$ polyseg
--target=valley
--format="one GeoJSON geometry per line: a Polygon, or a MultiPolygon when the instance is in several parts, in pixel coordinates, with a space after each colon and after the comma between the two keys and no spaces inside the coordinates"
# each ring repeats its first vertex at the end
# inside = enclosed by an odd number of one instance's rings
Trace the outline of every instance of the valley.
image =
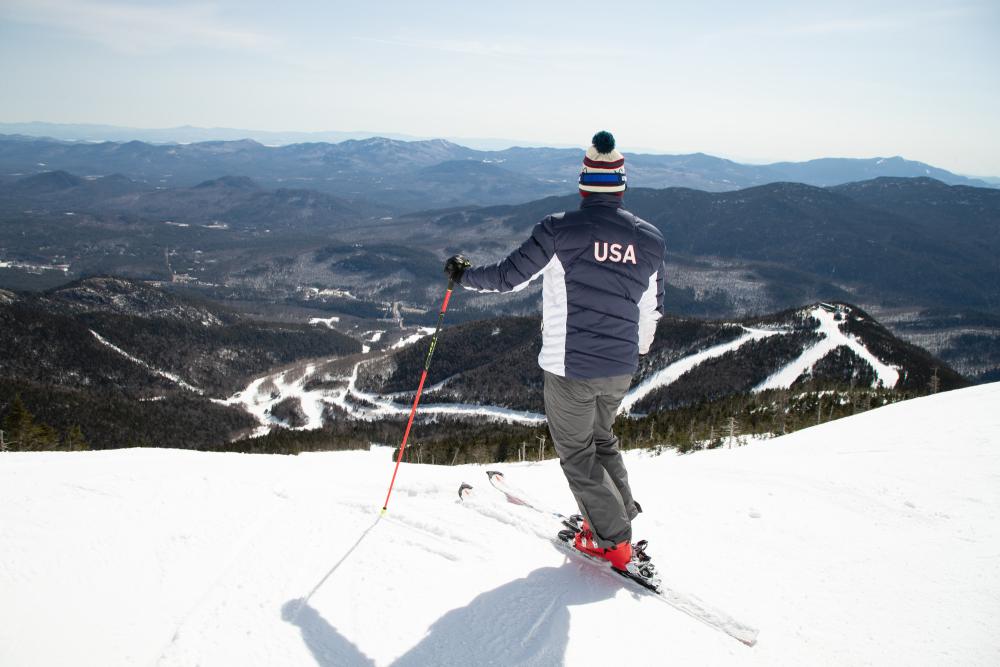
{"type": "MultiPolygon", "coordinates": [[[[522,182],[518,203],[472,197],[443,202],[431,191],[388,197],[371,190],[327,189],[297,178],[295,190],[273,180],[283,169],[318,168],[335,153],[362,173],[400,176],[407,169],[428,170],[478,189],[505,168],[533,174],[558,167],[561,151],[511,150],[480,168],[454,161],[482,155],[441,142],[368,141],[313,147],[312,159],[302,146],[261,153],[251,141],[169,148],[178,179],[153,179],[129,154],[142,150],[156,163],[164,149],[140,144],[98,146],[0,140],[0,162],[13,169],[19,155],[80,171],[42,171],[21,162],[22,175],[0,178],[0,312],[7,355],[0,372],[11,381],[0,394],[0,414],[18,393],[31,398],[29,409],[58,432],[68,433],[98,386],[129,420],[87,411],[85,434],[95,446],[167,445],[182,437],[197,448],[316,448],[387,439],[407,414],[442,290],[442,258],[463,251],[480,264],[503,258],[545,214],[577,206],[578,196],[544,196],[522,182]],[[181,435],[149,412],[187,414],[178,424],[204,417],[199,439],[181,435]],[[69,398],[45,405],[45,386],[69,398]]],[[[682,187],[629,189],[625,205],[660,229],[668,240],[666,311],[652,351],[642,362],[625,405],[622,427],[647,434],[645,442],[704,447],[736,413],[749,433],[762,434],[809,422],[812,411],[825,416],[991,378],[1000,370],[1000,269],[994,260],[999,250],[1000,190],[945,183],[927,178],[886,177],[824,186],[782,182],[701,191],[682,187]],[[837,391],[841,402],[822,407],[823,391],[837,391]]],[[[420,411],[430,447],[446,460],[495,460],[509,443],[534,438],[542,423],[541,374],[537,367],[539,286],[509,296],[456,291],[420,411]],[[494,431],[475,452],[461,450],[462,435],[493,423],[494,431]]],[[[636,182],[654,182],[652,162],[636,155],[636,182]]]]}

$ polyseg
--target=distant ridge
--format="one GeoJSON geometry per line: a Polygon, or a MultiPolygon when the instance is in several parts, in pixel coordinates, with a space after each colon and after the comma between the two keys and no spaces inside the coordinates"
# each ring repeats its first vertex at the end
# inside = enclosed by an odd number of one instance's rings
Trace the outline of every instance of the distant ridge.
{"type": "MultiPolygon", "coordinates": [[[[0,179],[59,170],[88,177],[116,173],[160,187],[188,187],[226,175],[249,177],[263,187],[289,187],[314,189],[334,195],[374,200],[403,212],[460,205],[514,204],[574,192],[581,154],[580,148],[516,147],[486,152],[441,139],[407,141],[386,137],[351,138],[335,143],[316,141],[272,146],[249,137],[182,144],[160,144],[137,141],[71,142],[46,138],[28,139],[22,133],[16,136],[0,135],[0,179]]],[[[797,182],[821,188],[880,177],[930,177],[950,185],[995,187],[985,181],[968,178],[927,164],[898,157],[861,159],[833,158],[752,166],[700,153],[678,155],[628,153],[630,188],[684,187],[713,192],[725,192],[777,182],[797,182]]]]}

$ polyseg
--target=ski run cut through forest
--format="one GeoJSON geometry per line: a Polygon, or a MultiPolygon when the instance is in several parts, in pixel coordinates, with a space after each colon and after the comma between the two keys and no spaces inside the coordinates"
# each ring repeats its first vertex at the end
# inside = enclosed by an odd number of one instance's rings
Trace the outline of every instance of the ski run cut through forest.
{"type": "MultiPolygon", "coordinates": [[[[272,414],[274,407],[291,398],[301,406],[305,419],[299,430],[315,429],[322,427],[324,408],[335,406],[354,418],[368,420],[408,414],[412,405],[396,396],[384,396],[364,391],[358,387],[358,375],[364,361],[353,364],[351,375],[329,378],[315,363],[256,378],[246,388],[220,403],[241,406],[261,423],[253,435],[265,435],[282,422],[272,414]],[[319,378],[333,380],[336,386],[330,389],[322,384],[314,388],[308,387],[310,381],[319,378]]],[[[882,362],[856,338],[844,332],[835,314],[822,307],[815,307],[807,313],[819,323],[817,330],[820,339],[752,390],[790,388],[798,378],[807,373],[831,351],[842,345],[872,367],[876,385],[893,388],[899,379],[899,369],[882,362]]],[[[655,391],[669,385],[702,363],[739,349],[747,343],[788,332],[781,328],[751,328],[743,326],[743,336],[686,356],[664,367],[630,389],[622,401],[621,412],[631,413],[635,405],[655,391]]],[[[499,406],[453,403],[425,403],[420,406],[420,415],[478,418],[532,425],[543,423],[546,418],[542,414],[499,406]]],[[[392,346],[396,349],[415,343],[435,331],[424,327],[417,333],[402,339],[392,346]]],[[[200,392],[178,378],[168,376],[182,387],[200,392]]],[[[150,366],[117,348],[113,349],[139,364],[150,366]]],[[[430,395],[448,382],[444,381],[425,390],[430,395]]],[[[166,375],[163,371],[152,369],[159,374],[166,375]]]]}
{"type": "MultiPolygon", "coordinates": [[[[553,520],[528,507],[511,504],[486,478],[487,467],[402,464],[387,514],[379,513],[393,463],[391,449],[278,456],[144,449],[86,452],[0,453],[0,665],[24,667],[50,665],[589,665],[597,661],[623,665],[1000,665],[1000,384],[989,384],[903,402],[770,440],[684,455],[638,451],[625,453],[634,491],[645,511],[634,523],[635,539],[646,539],[666,591],[760,631],[752,648],[590,561],[573,557],[553,543],[553,520]],[[475,504],[458,499],[462,482],[472,484],[475,504]]],[[[566,513],[576,512],[558,461],[490,465],[545,506],[566,513]]]]}

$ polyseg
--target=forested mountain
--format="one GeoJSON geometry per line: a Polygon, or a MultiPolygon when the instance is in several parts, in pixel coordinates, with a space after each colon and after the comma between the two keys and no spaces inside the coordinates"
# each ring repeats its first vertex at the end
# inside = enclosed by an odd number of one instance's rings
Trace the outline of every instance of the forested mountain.
{"type": "MultiPolygon", "coordinates": [[[[0,416],[16,423],[26,422],[16,415],[30,412],[42,427],[17,427],[12,431],[68,448],[142,445],[220,448],[235,437],[278,427],[317,429],[297,435],[283,432],[231,445],[242,451],[282,451],[359,445],[359,438],[395,439],[426,353],[426,345],[403,341],[377,352],[327,327],[257,321],[212,303],[153,285],[100,276],[41,293],[0,292],[0,347],[11,352],[0,359],[0,416]]],[[[689,420],[684,442],[692,443],[710,436],[724,414],[757,415],[757,432],[777,428],[774,391],[797,406],[780,419],[781,429],[791,428],[816,406],[828,420],[855,406],[964,386],[966,380],[926,352],[897,339],[860,308],[840,302],[740,320],[708,321],[671,315],[660,321],[654,346],[644,358],[623,407],[640,421],[622,422],[623,433],[673,434],[680,420],[689,420]],[[846,398],[826,410],[819,401],[826,390],[846,398]]],[[[542,375],[535,361],[539,347],[539,320],[534,317],[503,317],[448,326],[441,334],[422,414],[438,426],[426,425],[422,438],[429,456],[451,457],[458,438],[480,438],[464,456],[480,457],[539,431],[537,412],[542,412],[542,375]],[[515,424],[482,430],[481,419],[503,418],[506,408],[515,424]]],[[[386,333],[382,328],[366,338],[372,344],[386,333]]]]}
{"type": "MultiPolygon", "coordinates": [[[[245,177],[218,177],[189,188],[157,188],[119,176],[85,178],[64,172],[46,172],[0,185],[0,287],[19,289],[53,286],[83,275],[112,274],[187,284],[214,299],[279,302],[369,318],[402,312],[409,321],[431,323],[439,296],[442,258],[461,251],[480,264],[501,258],[526,237],[532,225],[549,213],[578,207],[579,196],[552,197],[514,206],[462,207],[393,216],[380,207],[306,190],[270,190],[245,177]]],[[[961,316],[984,322],[1000,314],[1000,266],[1000,190],[947,185],[931,179],[882,178],[829,188],[783,182],[720,194],[682,188],[629,190],[625,205],[664,231],[668,249],[667,311],[716,318],[769,312],[815,300],[859,301],[897,332],[917,335],[912,340],[958,362],[969,375],[989,377],[1000,365],[1000,328],[992,325],[912,329],[930,309],[938,323],[961,316]]],[[[527,315],[537,312],[537,288],[511,296],[463,294],[455,301],[452,319],[479,319],[502,313],[527,315]]]]}
{"type": "MultiPolygon", "coordinates": [[[[641,361],[632,388],[641,392],[624,404],[642,413],[679,408],[766,388],[843,389],[880,386],[902,392],[925,393],[933,382],[939,391],[964,386],[969,383],[944,363],[922,350],[897,338],[860,308],[846,304],[802,308],[767,316],[734,321],[709,321],[668,315],[659,322],[651,351],[641,361]],[[895,371],[891,385],[876,366],[880,364],[895,371]],[[817,354],[814,360],[805,353],[814,347],[817,354]]],[[[422,400],[432,403],[479,403],[542,413],[543,377],[536,360],[540,347],[539,319],[514,317],[479,321],[449,327],[442,333],[434,357],[433,387],[422,400]]],[[[380,393],[413,392],[414,377],[419,377],[426,349],[414,346],[360,368],[359,388],[380,393]]]]}
{"type": "Polygon", "coordinates": [[[361,352],[360,342],[330,329],[306,325],[280,324],[253,321],[218,306],[169,293],[151,286],[115,278],[92,278],[41,294],[0,291],[0,400],[0,415],[10,407],[15,395],[20,394],[31,412],[45,416],[46,423],[82,426],[86,440],[112,446],[143,444],[196,446],[222,443],[254,424],[254,420],[238,409],[214,404],[209,398],[224,398],[246,384],[250,378],[282,364],[310,357],[339,357],[361,352]],[[172,440],[181,424],[195,424],[199,432],[183,441],[172,440]],[[175,425],[156,431],[173,418],[175,425]]]}

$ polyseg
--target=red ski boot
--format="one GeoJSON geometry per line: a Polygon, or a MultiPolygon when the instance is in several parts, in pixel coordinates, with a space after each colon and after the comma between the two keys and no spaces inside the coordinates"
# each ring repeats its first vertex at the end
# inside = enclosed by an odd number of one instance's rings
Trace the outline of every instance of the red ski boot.
{"type": "Polygon", "coordinates": [[[609,548],[600,547],[595,540],[589,525],[584,521],[580,530],[576,535],[574,541],[574,547],[581,552],[600,558],[608,560],[615,569],[626,571],[628,563],[632,560],[632,544],[627,540],[609,548]]]}

